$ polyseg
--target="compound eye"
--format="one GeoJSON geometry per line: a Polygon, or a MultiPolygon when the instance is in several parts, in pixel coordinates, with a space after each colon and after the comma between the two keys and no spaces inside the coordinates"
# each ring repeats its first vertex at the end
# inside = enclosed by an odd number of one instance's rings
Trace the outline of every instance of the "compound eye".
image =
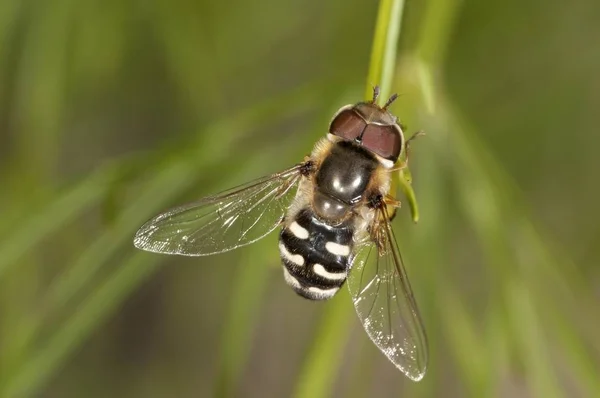
{"type": "Polygon", "coordinates": [[[384,126],[380,125],[370,124],[367,127],[363,135],[362,142],[362,146],[380,156],[395,162],[398,158],[401,152],[403,143],[402,134],[398,126],[396,125],[390,125],[384,126]]]}
{"type": "Polygon", "coordinates": [[[332,121],[329,128],[329,132],[334,135],[338,136],[351,141],[361,135],[366,126],[366,122],[352,109],[346,109],[339,112],[332,121]]]}

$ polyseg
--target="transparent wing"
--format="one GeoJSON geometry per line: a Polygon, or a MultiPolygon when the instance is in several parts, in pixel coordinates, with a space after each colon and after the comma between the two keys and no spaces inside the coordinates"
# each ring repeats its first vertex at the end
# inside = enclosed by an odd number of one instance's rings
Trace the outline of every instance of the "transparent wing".
{"type": "Polygon", "coordinates": [[[134,244],[137,248],[153,252],[194,256],[201,256],[225,252],[255,242],[273,231],[280,223],[294,196],[295,189],[300,178],[303,165],[301,164],[284,171],[262,178],[196,202],[169,210],[146,222],[137,232],[134,239],[134,244]]]}
{"type": "Polygon", "coordinates": [[[375,238],[358,243],[348,280],[348,285],[356,311],[369,337],[397,368],[414,381],[420,381],[425,374],[428,360],[427,339],[402,260],[385,208],[382,208],[376,218],[383,221],[373,224],[375,238]]]}

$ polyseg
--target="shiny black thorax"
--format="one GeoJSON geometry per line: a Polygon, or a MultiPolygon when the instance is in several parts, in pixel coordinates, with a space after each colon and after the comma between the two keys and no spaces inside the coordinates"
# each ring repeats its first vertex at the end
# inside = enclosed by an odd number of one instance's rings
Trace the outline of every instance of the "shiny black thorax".
{"type": "Polygon", "coordinates": [[[378,165],[378,160],[368,151],[352,142],[342,141],[333,145],[331,150],[320,166],[315,177],[313,205],[315,212],[324,220],[334,221],[341,220],[364,196],[372,176],[378,165]]]}

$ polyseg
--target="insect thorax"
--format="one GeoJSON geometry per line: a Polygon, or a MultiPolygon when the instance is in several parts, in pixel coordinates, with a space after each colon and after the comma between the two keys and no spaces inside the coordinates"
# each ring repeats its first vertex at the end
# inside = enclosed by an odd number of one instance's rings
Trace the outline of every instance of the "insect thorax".
{"type": "Polygon", "coordinates": [[[379,164],[375,156],[363,148],[351,142],[341,141],[332,144],[329,151],[322,161],[314,179],[315,188],[313,200],[314,210],[323,220],[336,221],[343,219],[353,207],[363,199],[366,191],[379,164]]]}

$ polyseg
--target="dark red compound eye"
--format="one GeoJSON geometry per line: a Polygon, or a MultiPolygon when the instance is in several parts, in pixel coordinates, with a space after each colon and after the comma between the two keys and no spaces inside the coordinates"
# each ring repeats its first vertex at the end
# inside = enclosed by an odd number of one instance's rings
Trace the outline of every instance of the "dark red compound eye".
{"type": "Polygon", "coordinates": [[[383,125],[369,124],[364,131],[362,138],[362,146],[383,158],[391,160],[395,162],[398,158],[402,149],[402,135],[397,125],[383,125]]]}
{"type": "Polygon", "coordinates": [[[329,129],[329,133],[355,143],[376,154],[385,159],[396,162],[402,150],[403,142],[403,135],[401,130],[396,122],[396,118],[384,109],[372,103],[364,102],[351,106],[347,106],[341,109],[331,122],[329,129]]]}
{"type": "Polygon", "coordinates": [[[363,131],[367,125],[364,119],[359,115],[352,108],[348,108],[339,112],[330,124],[329,131],[332,134],[351,141],[355,140],[363,131]]]}

